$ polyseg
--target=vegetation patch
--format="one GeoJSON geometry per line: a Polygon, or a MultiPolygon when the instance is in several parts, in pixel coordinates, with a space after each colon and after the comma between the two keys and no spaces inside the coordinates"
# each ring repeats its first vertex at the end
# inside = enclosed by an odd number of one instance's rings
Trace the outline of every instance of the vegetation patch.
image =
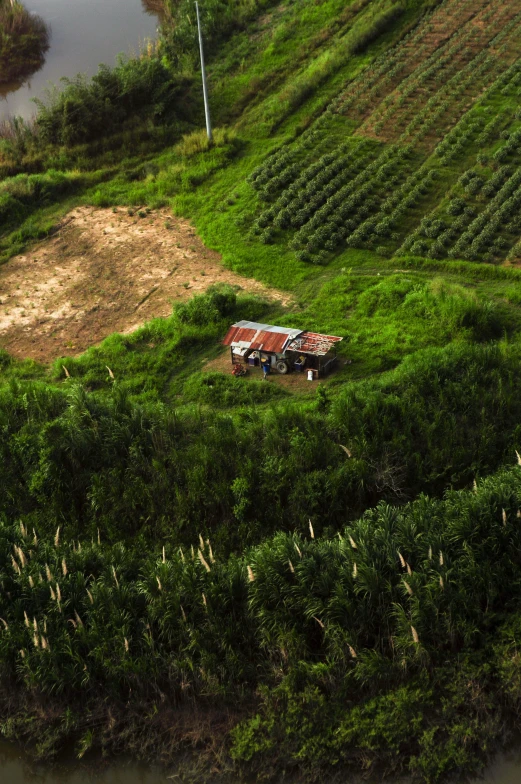
{"type": "Polygon", "coordinates": [[[143,756],[161,751],[167,759],[193,743],[194,701],[204,706],[210,735],[198,729],[198,746],[212,763],[218,738],[220,763],[248,776],[298,767],[306,778],[346,770],[411,772],[432,783],[449,774],[479,771],[503,733],[504,721],[517,724],[519,665],[516,651],[520,641],[518,553],[520,542],[520,470],[517,466],[478,483],[473,490],[448,493],[442,502],[423,498],[400,509],[384,504],[340,530],[335,539],[317,538],[311,521],[306,534],[280,534],[227,559],[212,539],[199,535],[185,548],[168,541],[145,547],[108,544],[100,532],[92,539],[67,537],[60,526],[50,536],[23,523],[0,525],[3,591],[0,642],[5,677],[24,685],[32,700],[24,714],[31,719],[42,699],[55,708],[52,723],[29,720],[11,703],[4,720],[9,737],[38,738],[37,752],[44,757],[74,738],[80,757],[90,748],[135,748],[137,730],[143,756]],[[131,721],[115,720],[124,704],[131,721]],[[170,715],[170,729],[156,737],[170,715]]]}
{"type": "Polygon", "coordinates": [[[230,773],[246,779],[340,780],[349,772],[408,773],[428,783],[480,770],[492,751],[519,727],[519,550],[521,418],[521,297],[518,265],[520,189],[519,8],[496,0],[362,0],[206,2],[202,11],[214,139],[205,136],[193,3],[172,2],[157,46],[49,96],[32,127],[17,120],[3,129],[0,142],[1,278],[11,296],[0,304],[5,350],[0,352],[0,634],[2,733],[28,741],[39,736],[38,754],[48,756],[73,737],[79,756],[96,747],[169,760],[195,746],[201,760],[198,777],[230,773]],[[281,384],[233,377],[221,341],[230,325],[241,318],[341,336],[337,372],[317,384],[296,373],[281,384]]]}
{"type": "Polygon", "coordinates": [[[50,30],[43,20],[38,16],[28,12],[21,2],[17,0],[0,0],[0,84],[25,78],[29,76],[41,67],[46,52],[49,47],[50,30]]]}

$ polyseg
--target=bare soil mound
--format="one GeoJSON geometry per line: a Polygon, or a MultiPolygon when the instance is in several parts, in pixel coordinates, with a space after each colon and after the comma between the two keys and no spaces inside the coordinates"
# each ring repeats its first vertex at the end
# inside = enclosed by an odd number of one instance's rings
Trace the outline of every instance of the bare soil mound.
{"type": "Polygon", "coordinates": [[[154,211],[144,217],[129,215],[126,210],[96,209],[83,207],[74,210],[64,219],[57,233],[0,267],[0,346],[19,358],[30,358],[47,363],[61,356],[76,355],[115,332],[130,332],[152,318],[170,315],[173,304],[202,292],[215,283],[237,284],[246,290],[286,303],[290,298],[287,294],[266,287],[254,280],[242,277],[224,268],[219,254],[205,247],[188,221],[173,217],[167,210],[154,211]]]}

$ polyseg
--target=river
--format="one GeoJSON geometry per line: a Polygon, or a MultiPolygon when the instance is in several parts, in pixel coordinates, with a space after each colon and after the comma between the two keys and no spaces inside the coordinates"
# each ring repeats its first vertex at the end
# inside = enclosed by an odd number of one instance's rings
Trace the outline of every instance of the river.
{"type": "Polygon", "coordinates": [[[17,747],[0,741],[0,784],[168,784],[172,779],[171,774],[154,770],[149,767],[135,762],[123,761],[116,762],[102,767],[98,764],[83,765],[79,762],[68,761],[58,766],[44,765],[35,765],[27,760],[17,747]]]}
{"type": "Polygon", "coordinates": [[[10,116],[20,116],[28,120],[35,112],[35,106],[31,99],[35,97],[42,97],[49,84],[58,84],[61,77],[74,77],[77,73],[94,74],[100,62],[112,66],[118,53],[135,54],[146,39],[155,38],[158,21],[157,14],[150,11],[146,0],[23,0],[27,9],[41,16],[51,28],[50,46],[43,67],[27,81],[21,84],[0,85],[0,121],[10,116]]]}
{"type": "MultiPolygon", "coordinates": [[[[124,761],[115,762],[101,769],[76,762],[70,761],[58,767],[41,765],[35,766],[26,760],[18,748],[11,744],[0,742],[0,783],[5,784],[163,784],[176,779],[175,772],[162,772],[134,762],[124,761]]],[[[478,779],[468,782],[468,784],[519,784],[521,780],[521,749],[503,755],[478,779]]],[[[401,779],[399,784],[408,784],[401,779]]],[[[371,779],[371,784],[379,783],[371,779]]]]}

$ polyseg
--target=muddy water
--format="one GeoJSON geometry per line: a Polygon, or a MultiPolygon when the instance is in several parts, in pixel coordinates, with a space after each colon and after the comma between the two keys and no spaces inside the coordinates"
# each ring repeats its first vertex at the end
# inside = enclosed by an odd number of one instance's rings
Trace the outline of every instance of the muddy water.
{"type": "Polygon", "coordinates": [[[26,82],[0,85],[0,121],[11,115],[29,119],[35,112],[35,106],[31,99],[42,96],[49,83],[58,84],[61,77],[72,77],[79,73],[91,75],[96,72],[99,62],[113,66],[117,53],[135,54],[146,39],[155,38],[158,21],[157,15],[150,11],[147,0],[24,0],[25,7],[42,17],[51,28],[51,41],[43,67],[26,82]]]}
{"type": "Polygon", "coordinates": [[[481,781],[484,784],[520,784],[521,780],[521,749],[516,752],[508,754],[495,764],[490,769],[481,781]]]}
{"type": "Polygon", "coordinates": [[[168,784],[172,779],[171,774],[152,770],[148,767],[134,763],[124,762],[119,762],[102,767],[97,763],[88,767],[77,762],[69,762],[56,767],[52,767],[40,765],[36,766],[27,761],[15,746],[0,741],[0,784],[168,784]]]}
{"type": "MultiPolygon", "coordinates": [[[[166,784],[177,778],[174,771],[167,772],[155,771],[146,766],[130,762],[117,762],[100,768],[99,764],[87,766],[73,760],[58,767],[35,766],[26,760],[19,750],[13,745],[0,741],[0,784],[166,784]]],[[[521,747],[517,750],[501,756],[485,773],[483,777],[468,782],[468,784],[521,784],[521,747]]],[[[400,784],[411,784],[403,780],[400,784]]]]}

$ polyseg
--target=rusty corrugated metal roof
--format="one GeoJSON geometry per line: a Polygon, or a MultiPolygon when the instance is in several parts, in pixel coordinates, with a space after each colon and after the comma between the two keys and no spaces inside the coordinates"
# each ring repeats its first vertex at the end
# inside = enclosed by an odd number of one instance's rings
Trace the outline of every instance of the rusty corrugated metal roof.
{"type": "Polygon", "coordinates": [[[247,321],[240,321],[230,328],[223,341],[224,345],[233,346],[241,349],[262,350],[271,353],[283,353],[286,349],[319,356],[327,354],[336,343],[343,339],[340,337],[325,335],[318,333],[306,332],[301,330],[247,321]]]}
{"type": "Polygon", "coordinates": [[[301,333],[298,337],[289,343],[288,348],[290,350],[308,354],[312,354],[318,356],[324,356],[332,349],[334,345],[342,340],[341,337],[326,335],[318,333],[314,333],[305,331],[301,333]]]}
{"type": "Polygon", "coordinates": [[[251,349],[257,350],[261,350],[272,353],[283,353],[289,338],[287,334],[267,331],[259,331],[256,335],[250,346],[251,349]]]}
{"type": "Polygon", "coordinates": [[[243,341],[251,342],[256,334],[257,330],[253,329],[248,329],[241,327],[237,325],[233,325],[229,330],[224,339],[223,342],[224,345],[230,345],[233,343],[237,343],[242,340],[243,341]]]}
{"type": "Polygon", "coordinates": [[[288,341],[298,336],[301,332],[301,330],[253,322],[241,321],[231,327],[223,341],[223,345],[232,345],[253,350],[263,350],[272,353],[282,353],[284,350],[288,341]]]}

